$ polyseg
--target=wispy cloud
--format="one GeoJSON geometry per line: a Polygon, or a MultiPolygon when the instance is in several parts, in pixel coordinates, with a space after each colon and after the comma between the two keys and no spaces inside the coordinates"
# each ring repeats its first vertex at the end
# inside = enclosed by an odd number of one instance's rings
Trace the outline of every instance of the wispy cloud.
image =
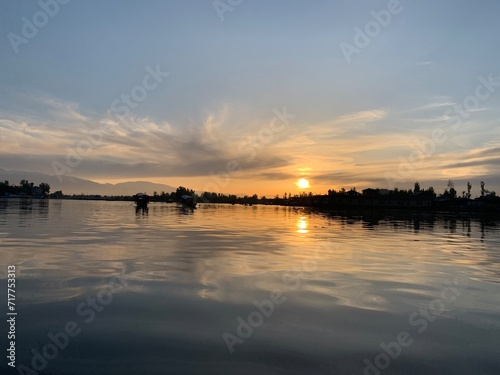
{"type": "MultiPolygon", "coordinates": [[[[30,113],[0,111],[0,140],[4,146],[0,153],[1,167],[9,169],[22,169],[52,173],[51,162],[56,161],[64,163],[68,154],[82,139],[86,139],[92,130],[105,126],[106,130],[101,141],[89,154],[85,155],[73,174],[80,177],[102,180],[106,178],[120,179],[188,177],[209,179],[213,174],[225,169],[229,160],[244,160],[239,146],[247,139],[257,136],[259,130],[268,125],[271,119],[255,119],[244,117],[229,103],[222,104],[216,111],[208,112],[202,120],[179,124],[134,116],[118,118],[109,113],[97,114],[83,111],[79,106],[49,97],[36,98],[38,105],[42,106],[37,115],[30,113]]],[[[312,123],[299,118],[283,132],[275,136],[270,144],[260,148],[253,160],[242,162],[243,170],[233,173],[232,178],[243,181],[290,181],[305,175],[312,181],[313,187],[324,189],[342,186],[362,186],[384,183],[383,174],[397,170],[400,160],[416,147],[414,143],[415,130],[405,128],[393,114],[401,114],[385,109],[370,109],[340,115],[331,119],[312,123]]],[[[469,174],[473,176],[500,173],[497,166],[500,146],[489,142],[480,147],[464,144],[468,151],[457,151],[455,147],[473,131],[466,122],[461,133],[451,134],[447,143],[420,164],[414,173],[415,180],[436,180],[469,174]]],[[[453,103],[446,98],[439,99],[405,112],[412,113],[429,110],[441,110],[453,103]]],[[[482,129],[481,139],[490,139],[496,128],[487,122],[473,129],[482,129]]],[[[426,119],[431,125],[447,121],[442,117],[426,119]]]]}
{"type": "Polygon", "coordinates": [[[430,98],[429,102],[420,106],[402,110],[398,113],[418,112],[420,111],[437,110],[444,110],[456,104],[451,98],[447,97],[437,96],[439,97],[430,98]]]}
{"type": "Polygon", "coordinates": [[[418,61],[420,62],[416,62],[415,65],[420,66],[426,66],[431,65],[434,63],[431,61],[418,61]]]}
{"type": "MultiPolygon", "coordinates": [[[[46,106],[45,117],[36,118],[30,117],[28,121],[21,121],[22,115],[10,120],[8,113],[0,113],[0,139],[5,146],[0,157],[6,162],[6,155],[18,155],[19,165],[25,165],[30,152],[35,150],[40,160],[29,169],[38,168],[42,171],[49,172],[52,161],[64,162],[69,150],[74,149],[79,142],[88,138],[91,131],[99,129],[100,125],[105,124],[106,130],[100,142],[89,154],[84,156],[74,175],[102,177],[125,177],[130,176],[153,177],[176,176],[206,176],[225,168],[228,161],[242,157],[236,146],[242,140],[242,127],[232,125],[228,120],[228,107],[224,105],[219,111],[208,114],[203,121],[197,124],[192,122],[186,126],[174,126],[167,122],[155,122],[148,118],[128,117],[117,118],[107,114],[92,117],[82,114],[75,105],[45,97],[37,100],[46,106]]],[[[245,169],[249,171],[260,168],[272,168],[286,165],[288,159],[274,154],[269,150],[262,150],[255,159],[245,164],[245,169]]]]}

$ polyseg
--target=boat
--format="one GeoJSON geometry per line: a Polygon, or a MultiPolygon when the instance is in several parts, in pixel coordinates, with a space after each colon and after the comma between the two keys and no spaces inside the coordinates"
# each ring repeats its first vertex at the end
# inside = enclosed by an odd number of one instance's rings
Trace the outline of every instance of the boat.
{"type": "Polygon", "coordinates": [[[149,202],[149,197],[147,194],[143,193],[138,193],[134,195],[134,199],[136,204],[136,209],[138,210],[142,209],[143,210],[147,210],[149,202]]]}
{"type": "Polygon", "coordinates": [[[195,197],[188,195],[182,195],[180,204],[181,203],[183,207],[191,208],[192,209],[196,209],[196,201],[195,197]]]}

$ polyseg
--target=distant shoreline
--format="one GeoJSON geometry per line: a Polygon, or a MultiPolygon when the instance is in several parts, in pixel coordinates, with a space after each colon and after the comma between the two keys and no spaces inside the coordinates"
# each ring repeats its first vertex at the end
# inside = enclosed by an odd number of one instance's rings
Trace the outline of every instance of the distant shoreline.
{"type": "MultiPolygon", "coordinates": [[[[429,214],[433,215],[438,214],[482,214],[500,216],[500,209],[497,204],[492,205],[476,206],[451,205],[413,206],[390,206],[384,205],[348,204],[339,204],[314,201],[301,204],[298,202],[288,202],[276,201],[276,199],[269,199],[265,202],[252,203],[248,204],[243,202],[238,203],[226,202],[207,202],[199,201],[198,204],[220,204],[227,205],[256,206],[275,206],[288,207],[307,208],[319,212],[330,214],[336,213],[341,214],[356,214],[379,213],[385,212],[390,213],[408,213],[429,214]]],[[[1,196],[0,200],[20,200],[55,201],[59,200],[86,201],[113,201],[134,202],[133,196],[115,196],[111,197],[107,196],[70,196],[58,198],[50,197],[31,197],[9,196],[1,196]]],[[[173,204],[177,202],[168,202],[160,200],[152,200],[151,203],[173,204]]]]}

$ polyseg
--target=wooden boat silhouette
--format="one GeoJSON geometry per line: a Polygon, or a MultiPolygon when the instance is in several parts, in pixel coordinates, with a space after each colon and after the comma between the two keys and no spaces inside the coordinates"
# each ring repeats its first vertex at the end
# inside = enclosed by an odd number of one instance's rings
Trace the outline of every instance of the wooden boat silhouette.
{"type": "Polygon", "coordinates": [[[148,208],[149,201],[149,197],[147,194],[141,193],[137,193],[134,197],[135,202],[136,204],[136,208],[138,209],[142,209],[144,210],[148,208]]]}

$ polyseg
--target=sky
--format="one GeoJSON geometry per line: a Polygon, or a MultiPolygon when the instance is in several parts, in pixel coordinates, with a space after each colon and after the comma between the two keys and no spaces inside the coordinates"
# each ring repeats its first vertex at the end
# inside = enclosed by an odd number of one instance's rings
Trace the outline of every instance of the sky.
{"type": "Polygon", "coordinates": [[[324,193],[329,189],[412,187],[415,181],[442,192],[451,178],[460,194],[468,180],[473,183],[473,193],[479,194],[479,181],[484,180],[488,189],[500,191],[500,39],[500,1],[424,0],[355,1],[237,0],[117,1],[72,0],[10,1],[0,1],[0,168],[85,178],[98,182],[149,181],[216,192],[268,195],[305,192],[324,193]],[[303,177],[310,186],[296,184],[303,177]]]}

